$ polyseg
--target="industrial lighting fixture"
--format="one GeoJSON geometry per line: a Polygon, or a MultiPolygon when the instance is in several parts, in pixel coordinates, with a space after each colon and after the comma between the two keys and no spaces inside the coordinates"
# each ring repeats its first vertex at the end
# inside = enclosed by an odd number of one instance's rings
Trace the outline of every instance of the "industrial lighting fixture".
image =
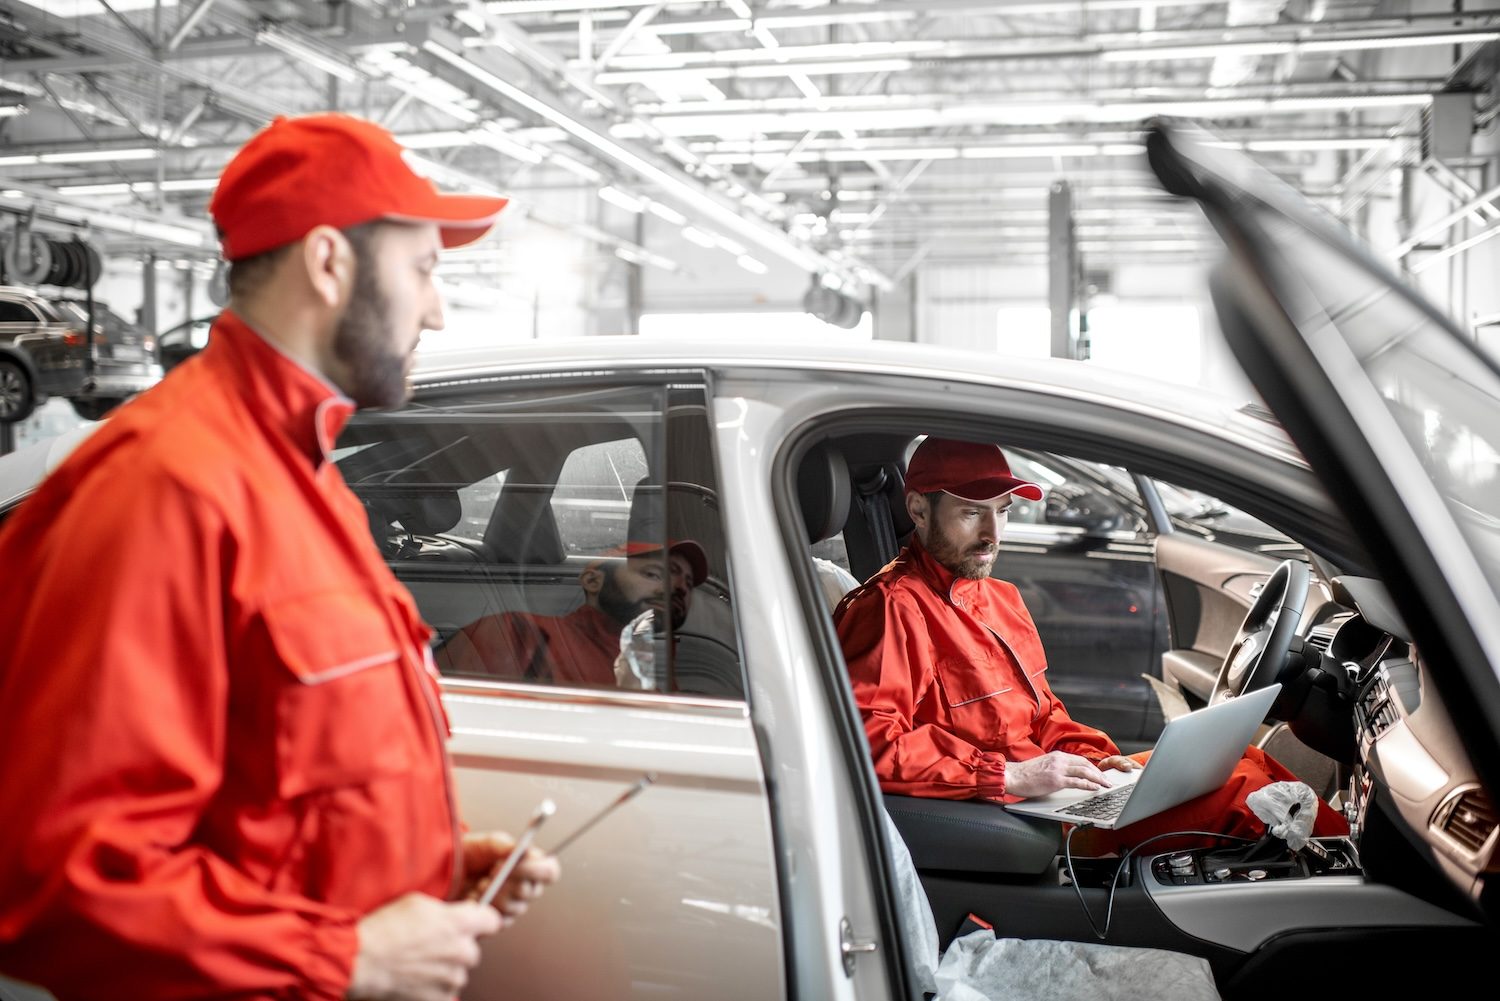
{"type": "Polygon", "coordinates": [[[255,32],[254,41],[274,49],[294,59],[307,63],[324,72],[350,83],[358,81],[363,75],[348,59],[337,53],[324,49],[311,40],[300,38],[277,27],[268,25],[255,32]]]}
{"type": "Polygon", "coordinates": [[[935,40],[897,40],[893,41],[871,41],[778,46],[774,48],[716,49],[691,52],[648,53],[616,56],[610,64],[621,70],[645,71],[681,69],[708,66],[737,66],[772,63],[796,67],[813,62],[850,61],[881,57],[902,57],[940,52],[950,46],[950,42],[935,40]]]}
{"type": "Polygon", "coordinates": [[[682,229],[681,235],[690,242],[702,247],[709,249],[716,247],[716,243],[713,238],[703,231],[691,226],[687,226],[682,229]]]}
{"type": "Polygon", "coordinates": [[[27,114],[29,110],[28,106],[24,104],[13,104],[0,106],[0,118],[11,117],[15,117],[27,114]]]}
{"type": "MultiPolygon", "coordinates": [[[[107,195],[133,193],[150,193],[158,187],[155,181],[141,181],[127,184],[123,182],[59,186],[56,190],[61,194],[76,195],[107,195]]],[[[212,190],[217,186],[218,178],[182,178],[163,181],[160,186],[163,192],[180,192],[212,190]]]]}
{"type": "Polygon", "coordinates": [[[766,264],[747,254],[742,254],[736,257],[736,263],[745,270],[758,275],[767,273],[769,269],[766,264]]]}
{"type": "Polygon", "coordinates": [[[693,66],[671,69],[607,71],[595,75],[594,81],[600,85],[649,84],[681,77],[689,77],[702,80],[764,78],[780,77],[802,74],[811,76],[863,73],[901,72],[912,69],[913,63],[909,58],[774,63],[767,65],[693,66]]]}
{"type": "Polygon", "coordinates": [[[597,194],[601,200],[633,213],[640,213],[644,211],[645,207],[641,199],[620,190],[612,186],[607,185],[598,189],[597,194]]]}
{"type": "Polygon", "coordinates": [[[1149,46],[1101,52],[1100,59],[1105,62],[1129,62],[1207,58],[1223,56],[1254,56],[1337,52],[1487,42],[1500,39],[1500,31],[1480,31],[1319,39],[1315,38],[1153,47],[1149,46]]]}
{"type": "Polygon", "coordinates": [[[108,161],[154,159],[159,155],[156,149],[139,147],[137,148],[85,150],[39,154],[40,163],[49,164],[83,163],[108,161]]]}
{"type": "Polygon", "coordinates": [[[600,131],[581,122],[565,110],[555,106],[443,45],[429,39],[422,44],[423,50],[499,95],[564,129],[569,135],[642,178],[657,185],[705,216],[754,240],[763,247],[791,262],[812,271],[825,270],[829,263],[823,255],[790,239],[786,234],[764,223],[742,216],[734,205],[714,196],[691,181],[666,169],[647,157],[618,143],[600,131]]]}
{"type": "Polygon", "coordinates": [[[655,201],[646,201],[646,208],[653,214],[673,225],[682,226],[687,225],[687,217],[666,205],[655,201]]]}

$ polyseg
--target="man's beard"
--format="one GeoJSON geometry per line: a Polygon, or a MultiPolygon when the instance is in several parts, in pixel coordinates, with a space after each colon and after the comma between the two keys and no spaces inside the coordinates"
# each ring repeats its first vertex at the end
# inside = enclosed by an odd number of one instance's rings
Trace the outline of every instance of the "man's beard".
{"type": "Polygon", "coordinates": [[[341,387],[359,408],[395,408],[404,404],[409,395],[406,373],[406,357],[392,348],[397,339],[390,325],[389,300],[378,279],[372,255],[363,241],[351,241],[355,252],[355,276],[351,299],[337,326],[333,343],[333,354],[348,368],[347,384],[341,387]]]}
{"type": "Polygon", "coordinates": [[[982,563],[979,557],[986,554],[997,554],[998,545],[976,544],[963,549],[951,541],[934,520],[924,547],[935,560],[959,577],[970,579],[983,579],[990,576],[994,563],[993,559],[982,563]]]}
{"type": "MultiPolygon", "coordinates": [[[[650,599],[628,600],[618,582],[613,568],[606,568],[603,581],[597,599],[600,609],[621,625],[627,624],[646,611],[653,612],[653,627],[658,633],[663,630],[662,610],[650,599]]],[[[671,609],[671,623],[674,630],[680,628],[686,616],[686,607],[664,598],[667,608],[671,609]]]]}

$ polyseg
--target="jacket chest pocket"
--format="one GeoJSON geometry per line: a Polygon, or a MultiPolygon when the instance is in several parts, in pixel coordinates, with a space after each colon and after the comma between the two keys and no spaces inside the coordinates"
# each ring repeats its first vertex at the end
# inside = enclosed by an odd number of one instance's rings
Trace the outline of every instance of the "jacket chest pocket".
{"type": "Polygon", "coordinates": [[[999,735],[1028,730],[1037,707],[1030,687],[1015,671],[1009,663],[998,657],[950,657],[938,659],[935,668],[952,724],[969,740],[981,746],[991,746],[999,735]]]}
{"type": "Polygon", "coordinates": [[[276,784],[278,796],[292,798],[318,790],[364,784],[378,777],[407,773],[413,766],[419,738],[407,672],[392,629],[378,606],[365,594],[353,591],[328,591],[302,596],[267,607],[262,616],[275,653],[286,672],[275,696],[276,732],[276,784]]]}

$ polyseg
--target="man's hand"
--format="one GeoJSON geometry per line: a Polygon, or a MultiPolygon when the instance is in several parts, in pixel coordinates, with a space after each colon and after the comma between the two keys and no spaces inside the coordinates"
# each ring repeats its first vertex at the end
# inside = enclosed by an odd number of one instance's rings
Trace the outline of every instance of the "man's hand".
{"type": "Polygon", "coordinates": [[[1054,751],[1025,761],[1007,761],[1005,768],[1005,794],[1027,798],[1044,795],[1064,789],[1102,790],[1109,785],[1099,767],[1080,755],[1058,751],[1054,751]]]}
{"type": "Polygon", "coordinates": [[[499,930],[501,917],[491,908],[468,902],[446,903],[421,893],[409,893],[367,915],[356,925],[359,945],[346,998],[350,1001],[452,1001],[466,984],[469,972],[480,960],[477,938],[499,930]]]}
{"type": "MultiPolygon", "coordinates": [[[[560,877],[560,866],[557,859],[533,847],[515,868],[495,898],[494,907],[502,916],[501,928],[510,925],[527,910],[530,903],[540,897],[547,887],[560,877]]],[[[503,859],[509,855],[515,843],[512,837],[501,831],[466,834],[463,846],[464,871],[466,876],[465,899],[476,899],[485,887],[487,877],[503,859]]]]}
{"type": "Polygon", "coordinates": [[[1113,755],[1100,760],[1096,765],[1102,770],[1134,771],[1144,767],[1141,763],[1130,757],[1122,755],[1113,755]]]}

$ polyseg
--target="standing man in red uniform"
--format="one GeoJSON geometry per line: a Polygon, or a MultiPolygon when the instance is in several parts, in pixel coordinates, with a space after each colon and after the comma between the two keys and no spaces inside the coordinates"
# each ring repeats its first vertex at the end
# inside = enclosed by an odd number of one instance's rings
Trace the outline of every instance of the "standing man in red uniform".
{"type": "MultiPolygon", "coordinates": [[[[334,439],[355,408],[400,406],[420,332],[444,325],[433,273],[441,249],[475,240],[492,226],[504,199],[443,195],[408,168],[392,135],[372,123],[337,114],[278,119],[251,139],[226,167],[210,207],[230,266],[231,299],[203,352],[115,414],[27,499],[0,534],[0,761],[0,860],[0,971],[45,986],[63,1000],[135,998],[452,999],[479,958],[478,938],[500,929],[504,915],[463,899],[513,843],[503,835],[466,835],[457,816],[445,745],[449,733],[428,651],[429,629],[374,547],[363,511],[328,456],[334,439]]],[[[556,861],[537,852],[521,863],[498,908],[512,917],[559,875],[556,861]]]]}
{"type": "MultiPolygon", "coordinates": [[[[999,446],[929,437],[913,453],[906,476],[906,505],[915,527],[912,539],[898,557],[839,603],[835,620],[880,783],[887,793],[921,797],[1012,802],[1068,788],[1097,790],[1108,786],[1100,769],[1138,769],[1148,752],[1127,758],[1104,732],[1074,721],[1047,684],[1045,655],[1036,628],[1015,585],[990,576],[1013,495],[1040,501],[1041,487],[1013,476],[999,446]]],[[[1247,794],[1272,782],[1296,780],[1294,775],[1260,749],[1251,747],[1221,789],[1114,832],[1087,830],[1073,843],[1090,852],[1116,851],[1160,833],[1200,829],[1247,837],[1259,837],[1265,827],[1244,802],[1247,794]]],[[[1320,802],[1315,835],[1347,834],[1347,826],[1334,810],[1320,802]]]]}

